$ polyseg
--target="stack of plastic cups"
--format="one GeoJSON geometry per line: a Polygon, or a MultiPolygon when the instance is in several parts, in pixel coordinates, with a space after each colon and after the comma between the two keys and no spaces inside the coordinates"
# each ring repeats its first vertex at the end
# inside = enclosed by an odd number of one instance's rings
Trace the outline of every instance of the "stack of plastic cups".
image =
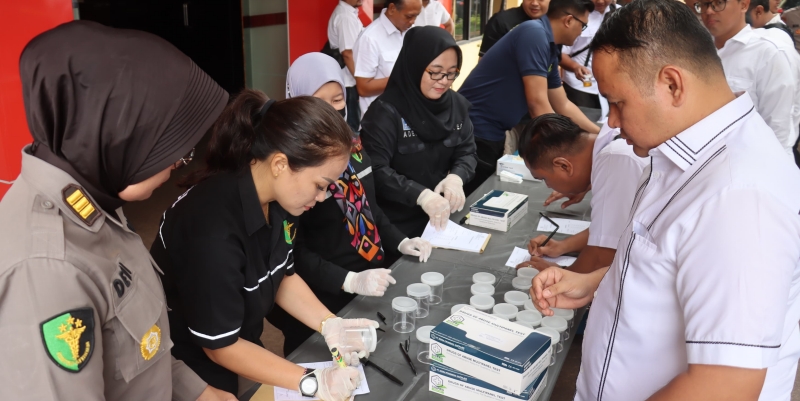
{"type": "Polygon", "coordinates": [[[442,303],[444,277],[441,273],[435,272],[428,272],[421,275],[421,283],[425,284],[430,286],[431,290],[429,301],[429,305],[436,305],[442,303]]]}
{"type": "Polygon", "coordinates": [[[485,284],[481,283],[482,284],[473,284],[471,287],[471,295],[485,295],[490,296],[494,295],[495,290],[493,286],[489,284],[485,284]]]}
{"type": "Polygon", "coordinates": [[[429,301],[431,293],[431,289],[429,285],[420,283],[413,284],[410,284],[407,288],[407,296],[417,301],[417,309],[415,313],[415,318],[419,319],[427,317],[429,313],[429,301]]]}
{"type": "Polygon", "coordinates": [[[524,277],[515,277],[512,281],[512,287],[516,290],[521,291],[519,292],[529,293],[532,286],[531,279],[524,277]]]}
{"type": "Polygon", "coordinates": [[[505,320],[509,320],[510,321],[514,319],[519,309],[515,306],[507,303],[499,303],[494,306],[492,310],[494,315],[501,318],[505,320]]]}
{"type": "Polygon", "coordinates": [[[487,295],[475,295],[470,298],[470,305],[477,310],[486,313],[490,313],[495,304],[494,297],[487,295]]]}
{"type": "Polygon", "coordinates": [[[478,284],[486,284],[494,286],[495,282],[496,282],[496,278],[493,274],[484,272],[480,272],[473,275],[473,283],[478,284]]]}
{"type": "Polygon", "coordinates": [[[546,327],[542,327],[534,330],[534,331],[551,338],[551,360],[549,366],[554,366],[556,359],[556,354],[559,352],[558,347],[564,348],[560,341],[561,337],[558,331],[554,329],[546,327]]]}
{"type": "Polygon", "coordinates": [[[516,320],[518,323],[521,322],[528,323],[531,328],[536,328],[540,327],[542,319],[542,315],[538,311],[532,310],[534,311],[528,310],[519,311],[516,315],[516,320]]]}
{"type": "Polygon", "coordinates": [[[451,315],[456,313],[457,312],[462,308],[468,305],[466,304],[457,304],[452,307],[451,308],[451,315]]]}
{"type": "MultiPolygon", "coordinates": [[[[574,315],[574,310],[570,309],[549,308],[554,312],[554,316],[562,317],[567,321],[568,325],[568,329],[571,329],[573,327],[574,315]]],[[[569,338],[569,330],[566,331],[567,334],[565,340],[569,338]]]]}
{"type": "Polygon", "coordinates": [[[520,277],[529,279],[529,280],[535,277],[539,272],[537,269],[530,267],[525,267],[517,269],[517,277],[520,277]]]}
{"type": "Polygon", "coordinates": [[[406,297],[397,297],[392,300],[393,318],[393,329],[399,333],[409,333],[413,331],[415,327],[415,323],[416,319],[415,314],[417,310],[417,302],[413,299],[406,297]]]}
{"type": "Polygon", "coordinates": [[[557,351],[560,353],[563,349],[563,343],[566,339],[568,335],[568,326],[567,321],[563,318],[556,316],[547,316],[543,318],[541,324],[543,328],[548,327],[557,330],[561,338],[557,351]]]}
{"type": "Polygon", "coordinates": [[[430,337],[431,332],[434,328],[434,326],[423,326],[416,330],[416,336],[420,343],[417,357],[418,361],[424,364],[430,365],[431,361],[429,357],[429,344],[431,340],[430,337]]]}
{"type": "Polygon", "coordinates": [[[518,310],[523,310],[525,301],[530,300],[527,294],[523,292],[519,291],[509,291],[504,294],[504,301],[517,307],[518,310]]]}

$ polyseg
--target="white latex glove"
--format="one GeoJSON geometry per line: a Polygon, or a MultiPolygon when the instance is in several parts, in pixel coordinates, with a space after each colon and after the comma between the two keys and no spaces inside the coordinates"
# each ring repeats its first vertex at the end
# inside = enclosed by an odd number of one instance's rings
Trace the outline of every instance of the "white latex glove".
{"type": "Polygon", "coordinates": [[[368,296],[383,296],[386,290],[390,284],[395,284],[396,280],[391,275],[391,269],[370,269],[359,273],[351,272],[348,273],[344,282],[343,289],[345,292],[368,296]]]}
{"type": "Polygon", "coordinates": [[[332,366],[324,369],[318,369],[313,372],[317,379],[318,387],[316,395],[320,400],[329,401],[346,401],[350,400],[351,394],[360,384],[360,378],[358,369],[352,367],[342,368],[336,366],[332,366]]]}
{"type": "Polygon", "coordinates": [[[448,200],[434,192],[428,189],[425,189],[418,198],[417,202],[429,217],[431,223],[437,231],[441,231],[446,228],[450,213],[451,208],[448,200]]]}
{"type": "Polygon", "coordinates": [[[418,237],[412,239],[406,238],[399,244],[398,249],[402,254],[414,256],[418,256],[420,262],[426,263],[432,251],[432,245],[427,241],[418,237]]]}
{"type": "Polygon", "coordinates": [[[329,349],[337,348],[345,363],[352,366],[356,366],[360,364],[359,358],[368,357],[370,351],[362,339],[360,333],[353,331],[348,331],[348,329],[366,328],[370,326],[374,328],[379,328],[379,322],[368,319],[344,319],[338,317],[328,319],[323,323],[321,332],[329,349]]]}
{"type": "Polygon", "coordinates": [[[450,204],[450,212],[454,213],[462,210],[465,203],[465,195],[463,189],[463,182],[461,178],[454,174],[449,174],[435,187],[434,191],[436,194],[443,193],[445,198],[450,204]]]}

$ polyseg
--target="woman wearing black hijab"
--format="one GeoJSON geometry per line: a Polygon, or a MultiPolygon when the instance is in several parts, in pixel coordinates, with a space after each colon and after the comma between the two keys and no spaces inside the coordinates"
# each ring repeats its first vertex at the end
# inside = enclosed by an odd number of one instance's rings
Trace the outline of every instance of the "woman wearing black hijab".
{"type": "Polygon", "coordinates": [[[445,229],[450,213],[463,209],[465,198],[462,186],[474,176],[476,163],[473,127],[468,115],[469,102],[450,88],[459,73],[462,60],[461,51],[452,37],[440,27],[427,26],[412,28],[405,35],[403,46],[391,74],[385,91],[372,105],[363,118],[361,136],[364,147],[372,157],[378,203],[393,224],[409,237],[420,236],[428,221],[438,229],[445,229]]]}
{"type": "Polygon", "coordinates": [[[76,21],[59,26],[34,38],[25,48],[19,61],[28,126],[35,142],[22,150],[22,172],[0,203],[0,328],[0,336],[10,362],[0,366],[0,385],[4,399],[115,400],[234,400],[232,395],[210,387],[187,367],[170,356],[171,343],[165,298],[153,263],[139,236],[128,228],[121,206],[127,201],[148,199],[152,191],[168,179],[171,171],[191,161],[192,150],[223,109],[229,96],[192,61],[167,42],[149,33],[108,28],[92,22],[76,21]]]}

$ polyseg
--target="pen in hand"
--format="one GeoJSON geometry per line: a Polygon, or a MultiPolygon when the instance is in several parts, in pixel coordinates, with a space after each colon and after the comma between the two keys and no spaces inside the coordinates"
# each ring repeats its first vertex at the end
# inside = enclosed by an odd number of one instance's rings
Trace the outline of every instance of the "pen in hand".
{"type": "Polygon", "coordinates": [[[555,226],[555,230],[549,234],[549,236],[544,240],[542,244],[539,245],[539,247],[544,247],[555,234],[559,229],[559,225],[557,224],[552,220],[546,216],[541,212],[539,212],[540,216],[545,219],[554,226],[555,226]]]}
{"type": "Polygon", "coordinates": [[[416,368],[405,350],[402,343],[400,343],[399,346],[402,354],[409,365],[414,375],[416,376],[417,374],[416,368]]]}

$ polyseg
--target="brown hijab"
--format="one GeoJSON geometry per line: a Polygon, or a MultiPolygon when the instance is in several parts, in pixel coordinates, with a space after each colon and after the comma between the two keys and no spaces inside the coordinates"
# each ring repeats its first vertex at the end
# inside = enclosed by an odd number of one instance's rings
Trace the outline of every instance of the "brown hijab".
{"type": "Polygon", "coordinates": [[[34,140],[33,154],[68,173],[79,182],[106,211],[113,211],[125,203],[117,195],[129,185],[139,183],[165,169],[189,152],[202,137],[227,103],[228,94],[186,56],[165,40],[148,33],[110,28],[93,22],[73,21],[38,35],[23,50],[20,60],[20,67],[27,121],[34,140]]]}

